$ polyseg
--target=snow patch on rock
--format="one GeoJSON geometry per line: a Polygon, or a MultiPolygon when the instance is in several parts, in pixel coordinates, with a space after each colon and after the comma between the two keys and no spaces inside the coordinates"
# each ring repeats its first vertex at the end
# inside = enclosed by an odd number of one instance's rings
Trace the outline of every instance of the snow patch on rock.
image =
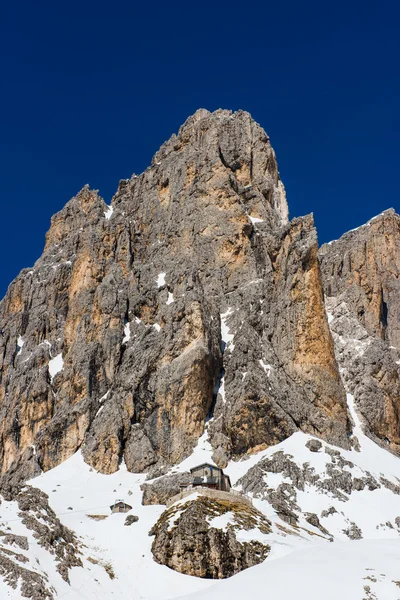
{"type": "Polygon", "coordinates": [[[108,206],[107,204],[107,209],[104,214],[105,218],[108,220],[110,219],[112,215],[114,210],[112,206],[110,205],[108,206]]]}
{"type": "Polygon", "coordinates": [[[158,289],[159,288],[165,285],[165,279],[166,273],[164,272],[160,272],[162,273],[159,273],[156,281],[157,285],[158,289]]]}
{"type": "Polygon", "coordinates": [[[63,370],[64,365],[62,356],[62,352],[49,361],[48,366],[49,373],[52,381],[57,374],[63,370]]]}
{"type": "Polygon", "coordinates": [[[125,343],[129,341],[131,337],[130,327],[130,323],[129,322],[125,324],[124,331],[124,336],[122,342],[123,343],[125,343]]]}

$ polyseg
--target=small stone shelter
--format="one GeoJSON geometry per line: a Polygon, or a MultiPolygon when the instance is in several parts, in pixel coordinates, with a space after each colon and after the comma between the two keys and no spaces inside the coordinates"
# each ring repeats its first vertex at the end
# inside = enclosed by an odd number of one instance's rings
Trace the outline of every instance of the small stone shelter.
{"type": "Polygon", "coordinates": [[[117,500],[115,504],[111,505],[110,508],[112,513],[126,513],[132,510],[132,506],[131,506],[122,500],[117,500]]]}
{"type": "Polygon", "coordinates": [[[204,463],[191,469],[190,468],[191,477],[191,481],[184,486],[190,485],[193,487],[206,487],[212,489],[229,492],[231,488],[231,484],[229,476],[224,474],[222,469],[209,463],[204,463]]]}

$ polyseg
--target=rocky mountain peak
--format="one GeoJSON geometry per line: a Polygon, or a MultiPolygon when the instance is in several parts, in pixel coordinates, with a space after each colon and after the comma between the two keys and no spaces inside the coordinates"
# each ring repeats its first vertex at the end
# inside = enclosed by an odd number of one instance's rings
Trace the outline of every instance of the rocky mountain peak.
{"type": "Polygon", "coordinates": [[[184,162],[190,179],[207,165],[210,165],[221,183],[228,177],[230,183],[239,193],[246,190],[248,208],[265,215],[266,211],[272,215],[277,212],[279,222],[286,223],[288,219],[288,210],[284,188],[280,179],[275,155],[265,131],[254,121],[249,113],[241,111],[218,110],[212,113],[204,109],[199,109],[193,116],[189,117],[179,131],[177,136],[173,135],[160,149],[153,158],[152,165],[160,167],[160,171],[177,170],[184,162]]]}
{"type": "Polygon", "coordinates": [[[138,472],[178,462],[188,454],[206,430],[218,464],[282,440],[300,429],[347,448],[350,430],[343,386],[340,379],[323,302],[316,234],[312,216],[289,221],[285,193],[269,138],[248,113],[219,110],[213,113],[199,110],[157,152],[150,167],[142,174],[120,182],[110,207],[87,185],[53,218],[44,253],[31,270],[24,270],[11,286],[0,307],[0,325],[6,333],[0,340],[0,433],[2,440],[1,470],[5,477],[21,477],[53,467],[81,448],[86,461],[102,473],[115,472],[123,458],[129,470],[138,472]]]}
{"type": "Polygon", "coordinates": [[[46,238],[45,253],[54,245],[63,243],[69,236],[78,235],[90,224],[104,217],[104,213],[107,208],[104,201],[99,195],[97,190],[91,190],[87,183],[65,206],[62,210],[57,213],[52,217],[50,229],[47,233],[46,238]]]}
{"type": "MultiPolygon", "coordinates": [[[[199,110],[161,147],[144,173],[120,181],[110,206],[88,184],[53,217],[42,257],[13,281],[0,305],[0,571],[0,590],[11,597],[52,598],[69,594],[126,598],[134,590],[144,598],[165,598],[200,589],[200,578],[234,578],[239,571],[250,570],[234,587],[204,588],[208,598],[257,595],[281,564],[280,578],[273,588],[286,598],[296,596],[297,589],[284,590],[288,565],[302,574],[308,558],[311,579],[322,552],[331,574],[331,555],[342,569],[344,540],[358,540],[366,559],[352,550],[347,557],[361,583],[351,597],[376,597],[377,572],[386,589],[397,589],[398,551],[394,544],[390,569],[378,545],[379,561],[370,551],[377,536],[390,537],[399,536],[400,371],[399,274],[400,217],[391,209],[319,250],[312,214],[289,221],[285,193],[269,137],[247,112],[199,110]],[[229,477],[230,485],[219,490],[215,464],[229,477]],[[284,552],[297,552],[297,561],[273,561],[284,552]],[[209,476],[196,477],[204,463],[210,467],[209,476]],[[362,578],[361,559],[369,574],[362,578]],[[113,512],[117,505],[129,516],[113,512]]],[[[324,574],[315,589],[318,598],[326,582],[324,574]]]]}
{"type": "Polygon", "coordinates": [[[400,338],[399,293],[398,274],[400,266],[400,217],[391,207],[355,230],[346,233],[338,240],[322,246],[319,252],[321,267],[323,273],[326,296],[343,295],[343,299],[350,305],[361,323],[371,335],[375,335],[389,342],[391,346],[400,347],[400,338]]]}

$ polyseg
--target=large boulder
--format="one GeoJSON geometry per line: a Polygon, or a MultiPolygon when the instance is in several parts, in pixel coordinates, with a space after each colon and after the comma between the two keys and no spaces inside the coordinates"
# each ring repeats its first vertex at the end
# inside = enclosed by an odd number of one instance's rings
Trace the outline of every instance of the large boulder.
{"type": "Polygon", "coordinates": [[[155,538],[152,545],[153,555],[156,561],[184,574],[205,578],[219,579],[229,577],[249,567],[261,563],[268,555],[270,548],[267,542],[271,524],[265,516],[249,505],[239,501],[222,500],[200,496],[194,500],[190,499],[173,505],[165,511],[150,532],[155,538]],[[249,533],[247,541],[240,541],[240,534],[243,530],[249,533]],[[250,539],[252,533],[255,539],[250,539]],[[264,541],[259,541],[260,536],[264,541]]]}

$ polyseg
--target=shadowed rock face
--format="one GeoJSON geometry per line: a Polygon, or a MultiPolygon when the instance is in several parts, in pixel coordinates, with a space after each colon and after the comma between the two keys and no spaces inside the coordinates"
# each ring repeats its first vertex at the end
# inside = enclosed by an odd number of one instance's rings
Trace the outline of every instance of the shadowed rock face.
{"type": "Polygon", "coordinates": [[[335,344],[336,355],[347,390],[353,394],[367,433],[375,440],[396,452],[400,453],[400,380],[399,376],[400,352],[400,285],[399,281],[400,261],[400,218],[393,209],[389,209],[363,226],[344,235],[338,240],[320,247],[319,256],[330,324],[335,344]]]}
{"type": "Polygon", "coordinates": [[[217,463],[223,465],[231,455],[240,455],[277,442],[300,428],[344,447],[348,444],[348,423],[344,396],[325,313],[317,254],[317,239],[311,215],[288,223],[287,204],[273,149],[265,132],[246,112],[198,110],[158,152],[144,174],[121,181],[110,211],[98,194],[86,186],[52,220],[43,255],[31,270],[25,269],[11,285],[0,307],[0,400],[0,470],[10,478],[26,478],[55,466],[81,447],[86,461],[102,473],[114,472],[123,458],[131,471],[144,471],[156,465],[175,463],[188,455],[203,431],[207,416],[214,416],[210,430],[217,463]]]}

